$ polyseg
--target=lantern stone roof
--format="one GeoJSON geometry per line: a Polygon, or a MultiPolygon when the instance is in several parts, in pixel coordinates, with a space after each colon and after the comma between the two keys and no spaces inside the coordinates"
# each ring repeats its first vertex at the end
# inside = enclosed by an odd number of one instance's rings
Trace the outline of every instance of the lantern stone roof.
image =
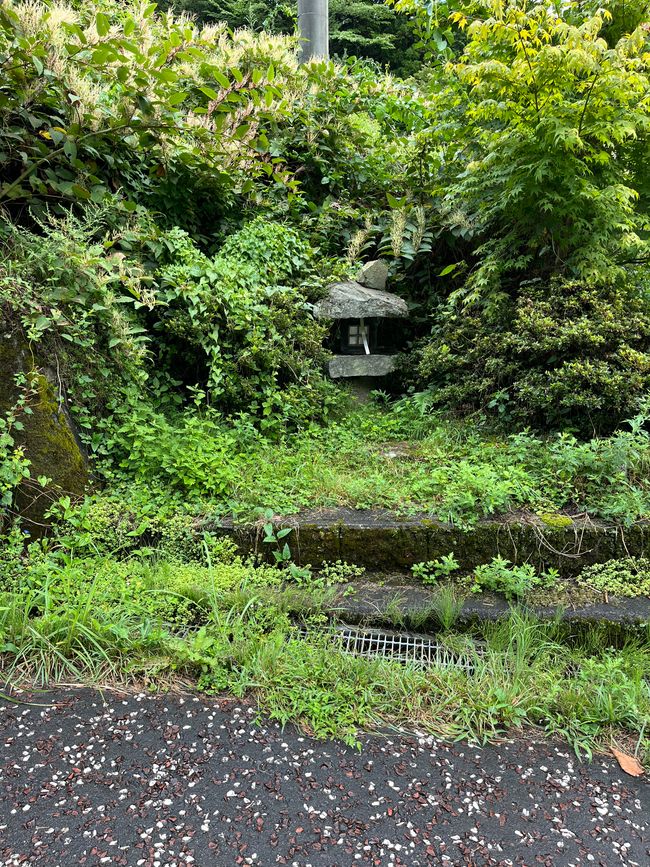
{"type": "Polygon", "coordinates": [[[315,305],[314,313],[317,318],[338,319],[349,319],[381,317],[386,318],[403,318],[408,316],[408,308],[406,302],[398,296],[392,293],[371,288],[353,280],[334,283],[329,286],[326,297],[315,305]]]}

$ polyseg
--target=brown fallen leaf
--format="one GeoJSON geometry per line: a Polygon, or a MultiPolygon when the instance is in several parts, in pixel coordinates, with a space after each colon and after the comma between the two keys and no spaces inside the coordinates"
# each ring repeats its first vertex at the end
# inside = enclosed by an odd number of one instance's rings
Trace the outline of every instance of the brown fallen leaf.
{"type": "Polygon", "coordinates": [[[638,777],[644,775],[644,768],[636,758],[625,753],[611,746],[611,752],[617,760],[622,770],[632,776],[638,777]]]}

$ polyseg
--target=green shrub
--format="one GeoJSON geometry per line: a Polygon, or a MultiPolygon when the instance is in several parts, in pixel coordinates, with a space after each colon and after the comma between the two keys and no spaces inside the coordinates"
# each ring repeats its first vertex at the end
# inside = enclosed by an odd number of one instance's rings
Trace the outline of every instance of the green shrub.
{"type": "Polygon", "coordinates": [[[465,411],[479,409],[517,423],[542,428],[570,427],[584,433],[611,431],[623,419],[633,414],[650,387],[650,308],[636,288],[590,287],[579,283],[554,280],[545,284],[539,282],[522,285],[516,300],[504,300],[492,314],[474,307],[440,317],[434,336],[420,347],[419,374],[430,387],[436,403],[465,411]]]}
{"type": "Polygon", "coordinates": [[[55,365],[59,381],[69,397],[69,407],[83,433],[87,436],[112,400],[123,405],[129,386],[136,393],[143,394],[150,360],[150,338],[137,312],[154,304],[143,264],[135,258],[128,260],[114,249],[116,235],[132,231],[131,219],[114,199],[101,206],[89,205],[80,216],[71,212],[57,218],[50,214],[30,230],[0,223],[0,329],[10,337],[16,333],[18,345],[29,345],[37,366],[55,365]]]}
{"type": "Polygon", "coordinates": [[[194,500],[201,499],[220,501],[226,499],[236,477],[236,457],[241,444],[235,431],[228,428],[213,412],[203,416],[190,413],[178,414],[168,418],[144,403],[116,420],[107,443],[111,459],[123,479],[130,479],[138,485],[150,484],[150,496],[166,491],[187,494],[194,500]]]}
{"type": "Polygon", "coordinates": [[[138,198],[162,202],[181,219],[209,233],[224,202],[231,201],[235,191],[261,177],[262,184],[283,179],[281,166],[262,157],[264,146],[255,140],[269,121],[282,115],[286,105],[273,83],[277,66],[295,70],[289,41],[197,28],[185,18],[156,14],[156,6],[100,0],[57,5],[53,10],[48,3],[11,2],[0,5],[0,147],[4,164],[0,202],[18,214],[28,205],[42,213],[50,206],[102,201],[110,189],[124,188],[138,198]]]}
{"type": "Polygon", "coordinates": [[[173,261],[160,271],[159,320],[156,329],[166,343],[166,360],[177,369],[204,363],[204,380],[211,403],[228,413],[245,413],[258,420],[262,431],[282,430],[287,423],[297,426],[325,416],[335,401],[333,389],[322,373],[326,355],[321,345],[327,330],[312,317],[306,292],[300,287],[301,281],[312,279],[313,251],[295,230],[260,216],[228,239],[216,257],[210,258],[200,253],[186,234],[177,229],[167,235],[174,248],[173,261]]]}

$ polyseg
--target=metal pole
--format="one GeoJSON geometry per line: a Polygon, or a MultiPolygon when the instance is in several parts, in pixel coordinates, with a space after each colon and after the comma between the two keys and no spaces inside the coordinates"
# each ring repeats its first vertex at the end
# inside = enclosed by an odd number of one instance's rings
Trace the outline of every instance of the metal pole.
{"type": "Polygon", "coordinates": [[[303,63],[314,58],[329,59],[329,51],[328,0],[298,0],[298,29],[301,40],[300,59],[303,63]]]}

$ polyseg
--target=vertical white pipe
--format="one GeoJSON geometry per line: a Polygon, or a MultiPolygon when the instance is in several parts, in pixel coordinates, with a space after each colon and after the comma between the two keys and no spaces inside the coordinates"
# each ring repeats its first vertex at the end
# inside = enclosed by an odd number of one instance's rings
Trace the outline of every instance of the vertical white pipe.
{"type": "Polygon", "coordinates": [[[300,56],[301,62],[305,62],[313,58],[329,59],[329,33],[328,10],[328,0],[298,0],[298,28],[301,41],[300,56]]]}
{"type": "Polygon", "coordinates": [[[370,354],[367,329],[365,323],[364,318],[360,318],[360,330],[363,342],[364,349],[366,354],[370,354]]]}

